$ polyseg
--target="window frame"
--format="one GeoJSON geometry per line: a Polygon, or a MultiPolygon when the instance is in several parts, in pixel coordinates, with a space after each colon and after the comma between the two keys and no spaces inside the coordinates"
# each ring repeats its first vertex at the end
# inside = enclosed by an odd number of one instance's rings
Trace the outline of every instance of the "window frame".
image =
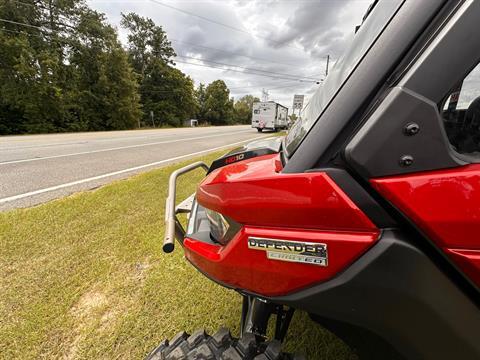
{"type": "Polygon", "coordinates": [[[419,51],[393,86],[387,90],[382,100],[347,146],[344,153],[345,159],[362,175],[369,178],[396,175],[461,166],[470,163],[480,163],[480,157],[459,153],[451,145],[446,133],[439,105],[443,103],[458,83],[468,75],[477,65],[480,59],[480,37],[475,33],[480,15],[480,1],[464,1],[443,23],[425,46],[419,51]],[[417,121],[421,126],[419,136],[406,136],[404,129],[410,121],[417,121]],[[414,158],[413,165],[402,165],[401,159],[404,155],[414,158]],[[418,116],[414,109],[423,109],[423,118],[418,116]],[[424,154],[432,149],[437,149],[428,157],[424,154]],[[408,110],[403,108],[404,103],[408,106],[408,110]],[[398,112],[391,112],[394,108],[398,112]],[[402,156],[399,149],[404,152],[402,156]]]}

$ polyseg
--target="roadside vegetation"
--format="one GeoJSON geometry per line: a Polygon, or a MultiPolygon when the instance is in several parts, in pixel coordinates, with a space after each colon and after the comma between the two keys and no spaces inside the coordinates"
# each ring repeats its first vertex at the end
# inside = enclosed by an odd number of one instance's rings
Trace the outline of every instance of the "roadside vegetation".
{"type": "Polygon", "coordinates": [[[201,84],[195,89],[193,79],[174,67],[177,55],[164,30],[150,19],[133,13],[123,14],[121,25],[128,33],[127,44],[120,44],[117,29],[107,22],[105,15],[89,8],[85,0],[1,0],[0,5],[0,100],[0,134],[118,130],[160,126],[182,126],[186,120],[193,118],[212,125],[223,125],[248,123],[251,119],[251,104],[255,98],[247,96],[234,102],[224,81],[218,80],[208,85],[201,84]]]}
{"type": "MultiPolygon", "coordinates": [[[[105,186],[97,190],[78,194],[33,208],[0,213],[0,359],[17,359],[59,358],[68,359],[141,359],[161,341],[174,335],[181,330],[191,331],[204,327],[211,332],[222,326],[230,327],[238,336],[241,300],[235,292],[224,289],[207,279],[186,262],[179,247],[173,255],[164,255],[161,250],[167,179],[170,173],[184,163],[156,170],[105,186]]],[[[289,331],[287,349],[304,353],[310,359],[351,359],[352,355],[341,341],[312,323],[305,314],[298,313],[289,331]]],[[[184,198],[194,192],[195,186],[204,175],[200,172],[180,180],[178,199],[184,198]]],[[[206,155],[202,160],[210,162],[221,154],[206,155]]]]}

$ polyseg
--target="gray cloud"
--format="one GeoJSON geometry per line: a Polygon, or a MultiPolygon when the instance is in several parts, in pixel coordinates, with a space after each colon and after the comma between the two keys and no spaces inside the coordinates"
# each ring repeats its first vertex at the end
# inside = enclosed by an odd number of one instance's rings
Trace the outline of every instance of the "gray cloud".
{"type": "MultiPolygon", "coordinates": [[[[359,23],[371,0],[359,1],[348,0],[326,1],[291,0],[229,0],[177,1],[160,0],[167,4],[242,30],[236,31],[147,1],[120,1],[90,0],[89,5],[106,14],[111,22],[119,26],[120,13],[133,11],[151,18],[167,32],[177,53],[199,59],[286,74],[321,77],[325,70],[325,58],[328,53],[335,59],[341,54],[347,40],[353,33],[354,27],[359,23]]],[[[284,103],[289,106],[295,93],[311,94],[318,85],[278,78],[274,75],[264,76],[196,66],[178,63],[178,67],[197,82],[208,83],[217,79],[223,79],[232,90],[232,95],[237,98],[249,92],[260,97],[262,88],[270,89],[271,98],[284,103]]],[[[181,61],[209,65],[198,60],[177,58],[181,61]]],[[[125,41],[125,32],[119,28],[121,39],[125,41]]]]}

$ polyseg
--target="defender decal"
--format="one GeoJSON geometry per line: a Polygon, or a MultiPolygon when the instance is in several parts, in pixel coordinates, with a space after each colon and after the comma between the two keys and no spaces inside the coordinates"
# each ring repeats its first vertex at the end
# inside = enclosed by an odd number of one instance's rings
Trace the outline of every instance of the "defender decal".
{"type": "Polygon", "coordinates": [[[282,261],[303,263],[321,266],[328,266],[328,258],[327,245],[320,243],[313,243],[262,238],[249,237],[248,242],[248,248],[255,250],[266,251],[269,259],[282,261]]]}

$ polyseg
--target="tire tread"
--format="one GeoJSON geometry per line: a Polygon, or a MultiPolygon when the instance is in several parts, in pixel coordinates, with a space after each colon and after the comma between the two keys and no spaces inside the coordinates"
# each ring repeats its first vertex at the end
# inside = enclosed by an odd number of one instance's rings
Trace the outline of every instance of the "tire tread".
{"type": "Polygon", "coordinates": [[[165,340],[154,350],[148,355],[147,360],[304,360],[304,357],[296,355],[281,352],[281,343],[275,340],[267,342],[257,341],[255,335],[250,333],[244,334],[242,338],[238,339],[232,337],[230,331],[225,328],[221,328],[215,334],[211,336],[203,329],[199,329],[190,335],[184,332],[179,333],[169,341],[165,340]]]}

